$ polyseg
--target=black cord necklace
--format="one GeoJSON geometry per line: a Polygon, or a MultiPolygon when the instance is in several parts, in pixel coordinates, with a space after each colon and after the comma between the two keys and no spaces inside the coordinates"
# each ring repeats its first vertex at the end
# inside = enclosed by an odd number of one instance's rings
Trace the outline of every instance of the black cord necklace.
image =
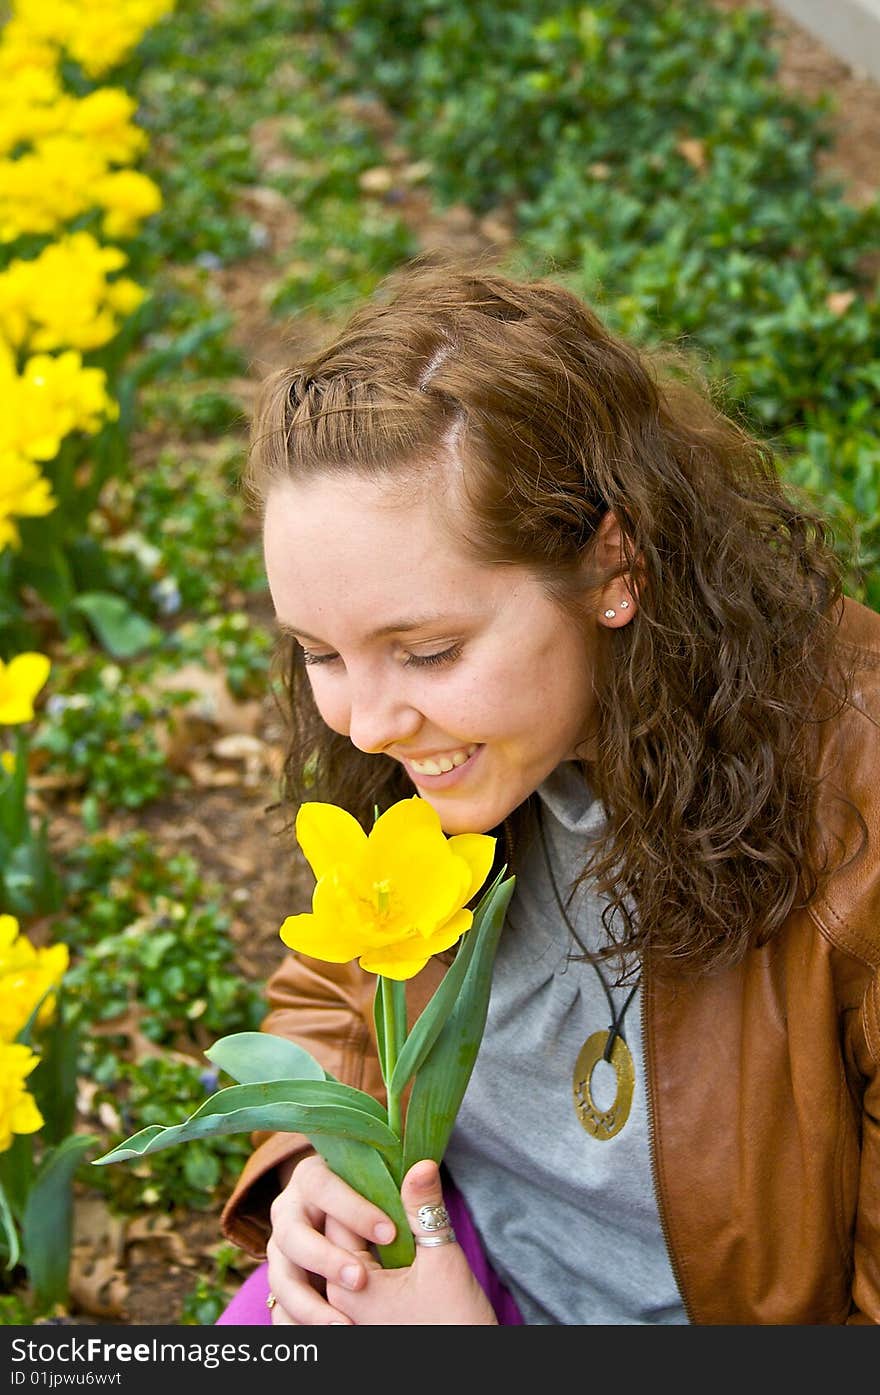
{"type": "MultiPolygon", "coordinates": [[[[624,1018],[639,986],[640,978],[633,986],[620,1009],[616,1010],[610,988],[596,961],[588,958],[603,987],[612,1019],[609,1027],[588,1037],[581,1048],[575,1064],[572,1081],[575,1110],[582,1125],[589,1134],[600,1140],[610,1139],[622,1129],[630,1114],[635,1080],[634,1062],[623,1032],[624,1018]],[[614,1101],[608,1109],[599,1108],[592,1097],[591,1080],[594,1068],[601,1059],[610,1063],[615,1071],[617,1089],[614,1101]]],[[[568,916],[554,875],[545,833],[539,798],[536,802],[537,823],[547,872],[559,911],[565,924],[576,942],[580,942],[568,916]]]]}

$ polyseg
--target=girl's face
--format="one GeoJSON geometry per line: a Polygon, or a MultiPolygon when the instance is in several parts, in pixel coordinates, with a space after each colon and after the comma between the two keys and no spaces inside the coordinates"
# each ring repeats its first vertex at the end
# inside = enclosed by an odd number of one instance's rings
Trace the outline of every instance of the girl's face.
{"type": "Polygon", "coordinates": [[[276,483],[268,494],[263,546],[269,586],[280,628],[291,631],[302,646],[316,704],[325,723],[364,752],[385,754],[402,763],[417,792],[436,809],[446,833],[485,832],[499,824],[584,738],[594,709],[591,679],[595,621],[584,632],[547,597],[534,573],[522,567],[485,565],[470,558],[455,543],[431,499],[402,503],[388,486],[354,476],[276,483]]]}

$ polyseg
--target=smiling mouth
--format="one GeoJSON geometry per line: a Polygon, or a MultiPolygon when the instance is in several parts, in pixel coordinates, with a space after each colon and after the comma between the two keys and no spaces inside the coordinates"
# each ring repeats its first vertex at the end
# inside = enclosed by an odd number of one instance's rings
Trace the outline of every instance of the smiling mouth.
{"type": "Polygon", "coordinates": [[[438,757],[424,759],[419,761],[410,758],[408,763],[413,771],[419,774],[428,775],[439,775],[450,771],[462,765],[476,752],[480,743],[472,743],[471,745],[438,757]]]}

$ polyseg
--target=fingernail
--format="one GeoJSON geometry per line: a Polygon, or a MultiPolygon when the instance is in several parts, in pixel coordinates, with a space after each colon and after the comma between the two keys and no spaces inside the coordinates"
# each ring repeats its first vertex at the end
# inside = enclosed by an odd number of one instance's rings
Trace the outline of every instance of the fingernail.
{"type": "Polygon", "coordinates": [[[340,1272],[340,1282],[347,1288],[354,1289],[359,1281],[360,1277],[360,1270],[358,1266],[354,1265],[345,1265],[340,1272]]]}
{"type": "Polygon", "coordinates": [[[374,1232],[375,1238],[378,1243],[389,1243],[393,1240],[395,1233],[395,1228],[391,1223],[383,1222],[376,1226],[374,1232]]]}
{"type": "Polygon", "coordinates": [[[339,1320],[333,1320],[327,1325],[343,1326],[350,1325],[346,1323],[339,1320]]]}

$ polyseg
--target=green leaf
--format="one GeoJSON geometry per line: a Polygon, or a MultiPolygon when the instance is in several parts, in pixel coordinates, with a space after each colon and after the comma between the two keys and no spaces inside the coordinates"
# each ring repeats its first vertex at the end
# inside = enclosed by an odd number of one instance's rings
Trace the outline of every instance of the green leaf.
{"type": "Polygon", "coordinates": [[[247,1084],[288,1079],[331,1079],[311,1054],[290,1040],[266,1032],[246,1031],[220,1038],[204,1053],[210,1061],[240,1083],[247,1084]]]}
{"type": "Polygon", "coordinates": [[[42,1050],[40,1061],[31,1078],[33,1095],[45,1121],[41,1136],[44,1146],[55,1146],[73,1132],[76,1116],[77,1070],[79,1058],[79,1029],[66,1018],[64,1006],[64,984],[54,989],[56,996],[56,1005],[53,1018],[41,1032],[40,1043],[42,1050]]]}
{"type": "Polygon", "coordinates": [[[480,935],[480,930],[495,893],[507,867],[503,866],[475,909],[473,926],[463,937],[455,958],[437,989],[412,1028],[401,1051],[393,1074],[392,1089],[400,1094],[419,1067],[441,1031],[457,998],[480,935]]]}
{"type": "Polygon", "coordinates": [[[0,1186],[15,1217],[20,1220],[23,1216],[36,1171],[34,1158],[36,1134],[14,1135],[11,1146],[0,1154],[0,1186]]]}
{"type": "Polygon", "coordinates": [[[392,1017],[395,1033],[395,1039],[391,1046],[396,1061],[399,1056],[407,1037],[407,1013],[406,982],[392,979],[386,981],[385,991],[390,998],[392,1017]]]}
{"type": "Polygon", "coordinates": [[[482,916],[472,957],[454,1005],[437,1038],[416,1074],[406,1116],[404,1143],[403,1174],[415,1162],[426,1157],[441,1161],[479,1049],[487,1015],[495,953],[509,902],[516,883],[512,876],[494,888],[482,916]]]}
{"type": "Polygon", "coordinates": [[[5,1237],[8,1254],[6,1269],[11,1271],[19,1263],[20,1249],[18,1231],[4,1190],[0,1185],[0,1224],[5,1237]]]}
{"type": "Polygon", "coordinates": [[[4,860],[2,870],[4,890],[5,910],[14,915],[25,916],[59,910],[63,903],[63,890],[61,881],[52,864],[48,849],[45,818],[40,829],[33,833],[25,833],[24,837],[4,860]]]}
{"type": "Polygon", "coordinates": [[[93,1160],[93,1166],[140,1157],[191,1139],[258,1130],[304,1133],[313,1142],[313,1136],[332,1134],[362,1142],[387,1153],[395,1162],[399,1162],[400,1141],[388,1127],[383,1107],[369,1095],[337,1082],[300,1079],[232,1086],[215,1094],[181,1124],[170,1126],[152,1125],[140,1131],[98,1159],[93,1160]]]}
{"type": "Polygon", "coordinates": [[[67,558],[62,547],[48,540],[38,554],[25,548],[21,563],[21,577],[38,592],[40,596],[56,614],[62,615],[75,598],[76,587],[67,558]]]}
{"type": "Polygon", "coordinates": [[[106,592],[87,592],[77,595],[71,602],[71,608],[81,611],[89,621],[103,647],[116,658],[130,658],[145,650],[155,648],[163,638],[162,630],[133,610],[122,597],[106,592]]]}
{"type": "Polygon", "coordinates": [[[315,1140],[315,1146],[332,1171],[350,1185],[353,1189],[383,1210],[395,1223],[397,1231],[394,1241],[387,1245],[376,1246],[377,1255],[385,1268],[403,1267],[412,1263],[415,1256],[415,1245],[407,1216],[403,1207],[398,1187],[383,1158],[372,1148],[346,1139],[322,1137],[315,1140]]]}
{"type": "Polygon", "coordinates": [[[12,774],[0,800],[0,830],[5,836],[12,848],[25,838],[29,829],[29,823],[26,802],[27,781],[29,768],[27,736],[20,726],[16,734],[15,764],[12,774]]]}
{"type": "Polygon", "coordinates": [[[39,1301],[48,1304],[63,1301],[67,1297],[72,1226],[72,1189],[73,1179],[84,1152],[99,1141],[95,1136],[78,1134],[69,1137],[47,1156],[30,1191],[24,1213],[22,1232],[24,1260],[31,1284],[39,1301]]]}

